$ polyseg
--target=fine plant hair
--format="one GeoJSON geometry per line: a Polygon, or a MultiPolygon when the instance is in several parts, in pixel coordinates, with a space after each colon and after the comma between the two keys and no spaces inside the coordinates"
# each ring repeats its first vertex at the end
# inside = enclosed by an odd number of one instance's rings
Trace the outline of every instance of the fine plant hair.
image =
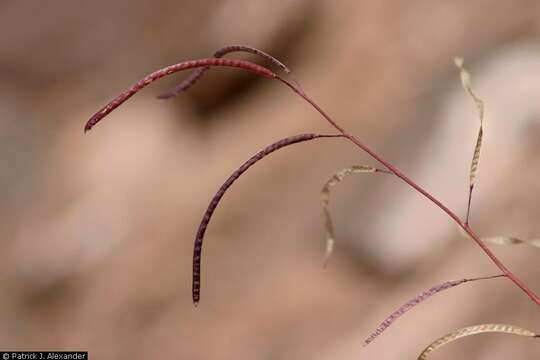
{"type": "MultiPolygon", "coordinates": [[[[326,239],[325,264],[332,252],[335,240],[333,226],[328,207],[331,188],[349,175],[361,173],[383,173],[393,175],[409,185],[411,189],[421,194],[449,216],[458,226],[463,234],[474,241],[499,270],[500,274],[444,282],[437,284],[413,297],[390,314],[364,341],[364,346],[369,344],[405,313],[432,296],[446,290],[465,283],[497,278],[508,279],[536,304],[540,307],[540,297],[525,283],[514,274],[493,252],[487,245],[488,242],[503,245],[524,244],[539,247],[537,239],[523,240],[515,237],[501,236],[482,238],[472,229],[469,222],[471,210],[472,196],[477,175],[483,135],[484,103],[472,90],[470,76],[465,69],[461,57],[454,60],[459,70],[463,88],[473,100],[478,110],[480,125],[471,163],[469,178],[469,193],[465,219],[461,218],[434,196],[423,188],[359,139],[341,126],[312,99],[306,94],[297,81],[293,79],[289,68],[272,56],[258,49],[244,45],[231,45],[222,48],[215,52],[213,57],[186,61],[162,68],[149,74],[121,93],[93,115],[87,122],[84,128],[85,133],[90,130],[108,115],[135,94],[154,81],[181,71],[194,69],[193,73],[173,89],[158,98],[167,99],[191,88],[209,69],[220,67],[235,68],[262,77],[279,81],[305,101],[329,123],[338,132],[334,134],[304,134],[292,136],[275,142],[259,151],[232,173],[213,196],[203,217],[195,237],[193,259],[192,298],[194,305],[199,304],[201,293],[201,261],[203,240],[210,220],[221,199],[236,180],[253,165],[271,153],[291,145],[322,138],[335,138],[352,143],[360,150],[366,153],[382,166],[381,168],[365,165],[356,165],[339,171],[326,182],[321,192],[326,239]],[[244,52],[259,56],[283,72],[283,77],[266,67],[247,60],[228,59],[223,56],[236,52],[244,52]]],[[[424,359],[428,353],[458,338],[485,332],[502,332],[539,338],[535,333],[512,325],[486,324],[457,330],[437,340],[427,347],[419,358],[424,359]]]]}

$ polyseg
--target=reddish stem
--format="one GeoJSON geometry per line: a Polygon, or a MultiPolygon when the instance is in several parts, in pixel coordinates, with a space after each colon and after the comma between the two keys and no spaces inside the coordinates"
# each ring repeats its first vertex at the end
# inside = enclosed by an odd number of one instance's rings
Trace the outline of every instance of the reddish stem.
{"type": "Polygon", "coordinates": [[[503,264],[480,238],[470,227],[468,223],[464,222],[452,211],[432,195],[404,174],[393,165],[372,150],[340,126],[310,98],[300,89],[292,83],[278,76],[276,78],[292,89],[296,93],[316,109],[328,122],[348,139],[358,147],[364,151],[398,177],[427,198],[442,210],[456,222],[477,244],[499,269],[505,275],[528,295],[534,303],[540,306],[540,298],[522,281],[503,264]]]}

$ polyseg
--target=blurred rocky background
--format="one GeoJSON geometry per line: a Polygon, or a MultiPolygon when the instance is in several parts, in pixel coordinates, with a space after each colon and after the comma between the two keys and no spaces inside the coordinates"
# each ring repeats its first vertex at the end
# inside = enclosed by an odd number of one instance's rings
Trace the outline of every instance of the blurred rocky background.
{"type": "MultiPolygon", "coordinates": [[[[185,59],[207,57],[225,44],[249,44],[275,55],[289,66],[311,96],[347,128],[463,216],[465,212],[469,166],[478,126],[475,106],[461,88],[452,57],[462,55],[472,76],[474,89],[486,103],[485,140],[470,223],[481,235],[539,236],[540,152],[540,3],[536,1],[305,1],[142,1],[87,2],[57,1],[0,1],[0,268],[0,348],[24,350],[89,350],[92,359],[414,359],[430,341],[453,329],[485,322],[508,323],[540,331],[538,307],[508,281],[497,279],[452,289],[415,308],[366,349],[361,342],[393,309],[415,294],[443,281],[498,273],[495,267],[471,240],[462,238],[450,219],[420,195],[390,176],[361,176],[348,178],[333,192],[331,204],[337,233],[337,249],[326,271],[321,266],[324,241],[319,192],[325,180],[338,169],[354,164],[376,164],[345,141],[326,139],[283,149],[253,167],[227,192],[209,227],[204,248],[202,300],[197,309],[191,303],[191,262],[194,233],[211,196],[235,168],[261,148],[281,138],[303,132],[333,132],[322,118],[281,84],[230,69],[212,70],[189,92],[165,102],[154,98],[181,80],[183,75],[167,78],[139,93],[85,136],[82,129],[89,116],[119,92],[150,71],[185,59]]],[[[453,344],[433,355],[433,359],[539,359],[539,342],[506,335],[479,335],[453,344]]],[[[527,246],[493,247],[494,251],[539,293],[539,250],[527,246]]]]}

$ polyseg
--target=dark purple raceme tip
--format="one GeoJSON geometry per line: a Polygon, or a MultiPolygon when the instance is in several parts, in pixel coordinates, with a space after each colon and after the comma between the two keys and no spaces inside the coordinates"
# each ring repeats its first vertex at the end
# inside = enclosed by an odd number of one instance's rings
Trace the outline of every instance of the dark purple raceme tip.
{"type": "Polygon", "coordinates": [[[434,286],[427,290],[417,295],[402,305],[385,319],[364,341],[364,346],[366,346],[379,336],[399,318],[405,313],[420,303],[432,296],[440,292],[467,282],[505,277],[507,275],[502,274],[498,275],[458,280],[444,282],[434,286]]]}
{"type": "Polygon", "coordinates": [[[201,260],[203,240],[207,227],[216,208],[223,196],[236,180],[248,169],[263,158],[277,150],[290,145],[319,138],[324,138],[343,137],[343,135],[325,135],[308,133],[285,138],[274,143],[266,147],[253,156],[232,173],[215,194],[209,204],[205,212],[197,232],[194,244],[193,269],[192,295],[195,306],[199,303],[200,296],[201,264],[201,260]]]}
{"type": "Polygon", "coordinates": [[[252,72],[258,75],[269,78],[276,78],[276,74],[264,67],[248,61],[240,60],[235,60],[219,58],[207,58],[187,61],[166,67],[149,74],[116,97],[91,117],[85,125],[85,132],[89,130],[102,119],[136,93],[151,83],[161,78],[180,71],[196,68],[222,66],[238,68],[243,70],[252,72]]]}
{"type": "MultiPolygon", "coordinates": [[[[229,53],[238,52],[244,52],[257,55],[267,60],[285,72],[290,74],[290,70],[281,62],[274,57],[258,49],[244,45],[230,45],[218,49],[214,54],[214,58],[221,58],[229,53]]],[[[169,99],[188,89],[195,84],[210,67],[206,65],[206,67],[199,68],[191,73],[187,78],[168,92],[157,97],[160,99],[169,99]]]]}

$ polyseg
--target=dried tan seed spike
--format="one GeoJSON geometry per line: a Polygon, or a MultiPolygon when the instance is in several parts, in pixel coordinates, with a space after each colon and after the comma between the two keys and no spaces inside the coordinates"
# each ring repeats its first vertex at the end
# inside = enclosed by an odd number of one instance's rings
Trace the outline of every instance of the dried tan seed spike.
{"type": "Polygon", "coordinates": [[[477,172],[480,155],[481,146],[482,144],[483,133],[483,129],[484,128],[480,127],[477,138],[470,170],[470,185],[473,186],[476,178],[476,174],[477,172]]]}
{"type": "Polygon", "coordinates": [[[381,172],[390,173],[389,171],[366,165],[354,165],[352,166],[341,170],[332,176],[325,184],[322,189],[320,194],[323,207],[323,213],[326,236],[326,246],[323,264],[326,265],[333,251],[335,240],[334,230],[329,208],[328,209],[331,188],[340,182],[346,177],[352,174],[381,172]]]}
{"type": "Polygon", "coordinates": [[[482,100],[472,91],[471,84],[470,75],[463,66],[463,58],[457,57],[453,61],[460,71],[460,75],[462,86],[467,93],[471,96],[477,108],[479,117],[480,125],[477,138],[469,173],[470,180],[469,195],[466,219],[465,223],[468,223],[472,194],[476,178],[478,167],[483,136],[484,105],[482,100]]]}
{"type": "Polygon", "coordinates": [[[488,243],[499,245],[517,245],[522,244],[536,247],[540,248],[540,239],[521,239],[516,237],[504,236],[494,236],[490,237],[482,238],[482,240],[488,243]]]}
{"type": "MultiPolygon", "coordinates": [[[[510,236],[506,236],[498,235],[500,236],[483,237],[480,239],[484,242],[496,245],[521,245],[521,244],[540,248],[540,238],[524,239],[519,238],[510,236]]],[[[462,236],[466,238],[470,238],[470,236],[459,226],[459,231],[462,236]]]]}
{"type": "Polygon", "coordinates": [[[492,332],[512,334],[521,336],[538,337],[538,335],[526,329],[511,325],[503,324],[482,324],[456,330],[436,340],[423,350],[423,352],[418,356],[418,360],[427,360],[428,354],[443,346],[460,338],[483,333],[488,333],[492,332]]]}

